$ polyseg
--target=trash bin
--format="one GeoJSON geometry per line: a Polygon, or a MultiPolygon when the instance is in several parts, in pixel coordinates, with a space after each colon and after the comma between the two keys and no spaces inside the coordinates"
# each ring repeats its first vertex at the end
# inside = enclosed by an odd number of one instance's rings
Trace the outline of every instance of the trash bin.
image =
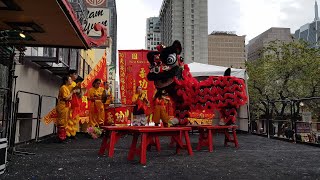
{"type": "Polygon", "coordinates": [[[1,138],[0,141],[0,175],[4,173],[5,171],[7,159],[7,138],[1,138]]]}

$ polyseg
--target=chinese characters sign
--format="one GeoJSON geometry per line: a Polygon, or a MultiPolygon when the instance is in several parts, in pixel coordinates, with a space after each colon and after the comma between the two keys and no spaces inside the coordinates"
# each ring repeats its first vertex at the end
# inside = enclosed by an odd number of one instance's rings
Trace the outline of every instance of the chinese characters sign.
{"type": "Polygon", "coordinates": [[[149,64],[147,60],[147,56],[148,50],[119,50],[119,64],[120,84],[121,100],[122,104],[132,104],[132,97],[136,90],[137,86],[142,86],[142,91],[150,102],[152,102],[153,94],[154,96],[155,88],[153,82],[149,82],[147,79],[147,75],[149,70],[149,64]]]}
{"type": "Polygon", "coordinates": [[[108,83],[109,81],[111,92],[112,90],[112,94],[115,95],[115,67],[110,65],[108,66],[107,79],[108,83]]]}
{"type": "Polygon", "coordinates": [[[105,114],[105,121],[109,123],[110,124],[123,124],[127,125],[128,124],[128,120],[130,113],[129,109],[128,109],[125,107],[118,107],[116,108],[112,108],[106,109],[105,114]]]}
{"type": "Polygon", "coordinates": [[[296,133],[310,133],[311,131],[311,126],[309,122],[296,122],[296,133]]]}

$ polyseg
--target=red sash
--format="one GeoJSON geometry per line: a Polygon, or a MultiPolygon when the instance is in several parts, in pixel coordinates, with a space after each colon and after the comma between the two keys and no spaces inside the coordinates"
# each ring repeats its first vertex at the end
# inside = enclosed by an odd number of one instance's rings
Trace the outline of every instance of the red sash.
{"type": "Polygon", "coordinates": [[[72,118],[75,118],[78,114],[79,116],[81,112],[80,107],[82,100],[75,94],[72,95],[72,100],[70,101],[72,112],[72,118]]]}

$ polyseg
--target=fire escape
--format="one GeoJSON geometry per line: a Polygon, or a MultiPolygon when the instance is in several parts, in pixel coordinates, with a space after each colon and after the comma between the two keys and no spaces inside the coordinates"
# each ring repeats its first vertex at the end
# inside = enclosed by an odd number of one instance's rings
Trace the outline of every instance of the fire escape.
{"type": "MultiPolygon", "coordinates": [[[[47,47],[27,47],[25,54],[24,61],[30,61],[39,65],[43,69],[47,70],[51,72],[55,75],[62,77],[67,75],[69,70],[73,69],[78,71],[79,78],[82,79],[90,72],[91,68],[85,60],[80,53],[80,49],[47,47]]],[[[83,0],[68,0],[71,5],[73,10],[77,17],[80,23],[83,24],[87,22],[87,18],[88,12],[87,8],[83,0]]]]}

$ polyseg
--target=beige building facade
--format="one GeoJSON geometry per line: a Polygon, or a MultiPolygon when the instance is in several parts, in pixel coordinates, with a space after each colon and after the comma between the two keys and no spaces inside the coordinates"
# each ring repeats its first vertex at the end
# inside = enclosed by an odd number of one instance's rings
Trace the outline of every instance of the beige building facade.
{"type": "Polygon", "coordinates": [[[213,31],[208,37],[208,64],[227,67],[240,68],[245,68],[246,55],[245,48],[245,36],[240,36],[236,35],[234,32],[223,32],[213,31]]]}
{"type": "Polygon", "coordinates": [[[290,28],[279,28],[273,27],[269,29],[251,40],[249,42],[247,46],[247,60],[250,61],[259,59],[262,56],[261,51],[261,50],[269,44],[269,42],[273,41],[278,40],[282,42],[288,43],[293,41],[293,38],[290,31],[290,28]]]}

